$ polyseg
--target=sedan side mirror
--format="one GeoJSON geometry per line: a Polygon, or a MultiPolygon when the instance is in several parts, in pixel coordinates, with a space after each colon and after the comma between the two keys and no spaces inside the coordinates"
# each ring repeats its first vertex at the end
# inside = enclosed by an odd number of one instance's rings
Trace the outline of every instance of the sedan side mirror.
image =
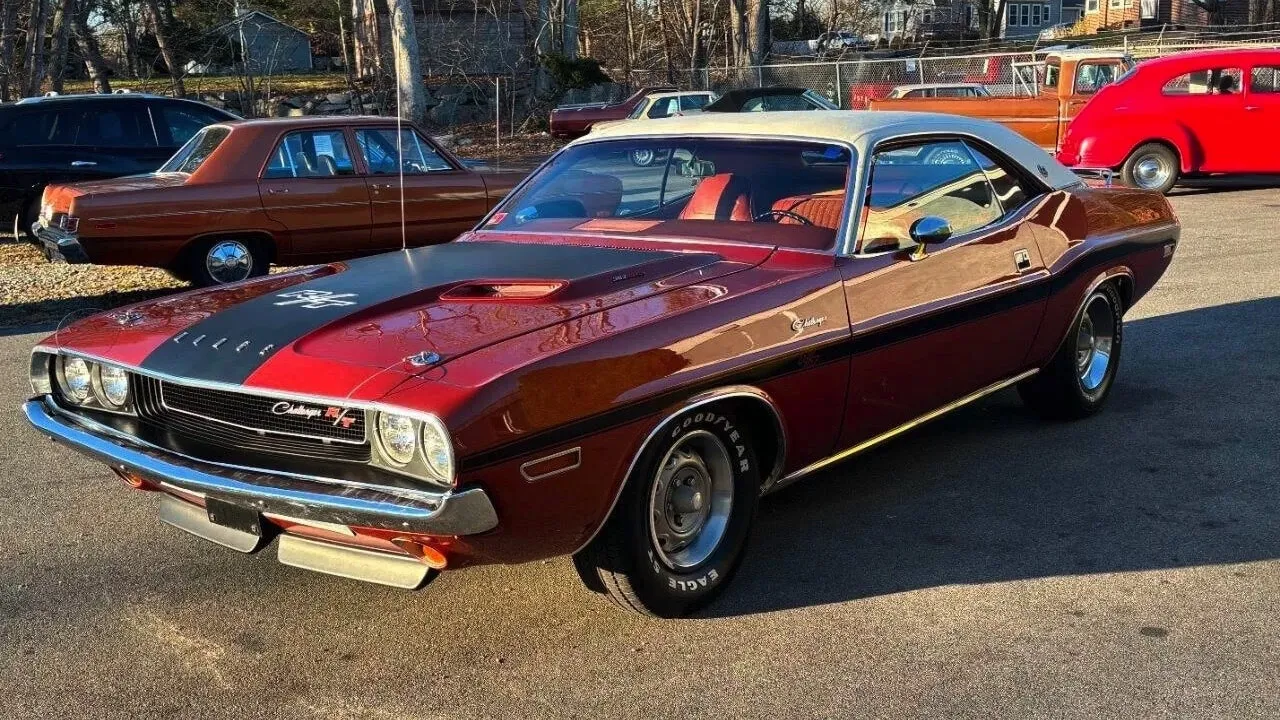
{"type": "Polygon", "coordinates": [[[941,217],[933,216],[927,216],[917,220],[910,226],[909,233],[912,240],[916,243],[916,247],[910,257],[912,261],[922,260],[926,256],[926,245],[939,244],[948,240],[952,234],[952,229],[950,223],[941,217]]]}

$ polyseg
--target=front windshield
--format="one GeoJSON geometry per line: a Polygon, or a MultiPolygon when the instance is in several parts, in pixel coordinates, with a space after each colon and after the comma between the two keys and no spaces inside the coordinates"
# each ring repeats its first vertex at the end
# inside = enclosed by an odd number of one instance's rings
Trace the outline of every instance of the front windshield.
{"type": "Polygon", "coordinates": [[[832,248],[843,215],[852,151],[844,145],[789,141],[693,138],[647,139],[637,138],[597,142],[573,146],[560,153],[492,216],[484,229],[530,232],[610,232],[644,236],[693,237],[815,249],[832,248]]]}
{"type": "Polygon", "coordinates": [[[167,161],[156,171],[160,173],[180,172],[189,174],[194,173],[230,133],[229,128],[218,126],[212,126],[203,129],[193,136],[167,161]]]}

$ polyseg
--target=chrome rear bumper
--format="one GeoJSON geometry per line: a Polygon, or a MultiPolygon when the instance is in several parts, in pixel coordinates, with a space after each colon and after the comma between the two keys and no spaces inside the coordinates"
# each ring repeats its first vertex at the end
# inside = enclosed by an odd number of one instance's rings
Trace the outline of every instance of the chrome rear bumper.
{"type": "Polygon", "coordinates": [[[223,500],[262,512],[318,523],[399,530],[404,532],[448,536],[473,535],[489,531],[499,524],[496,512],[487,494],[481,489],[439,491],[415,490],[350,483],[336,479],[286,474],[196,460],[141,441],[92,420],[64,412],[47,397],[28,400],[22,407],[27,420],[39,431],[54,440],[121,471],[133,473],[158,486],[223,500]]]}
{"type": "Polygon", "coordinates": [[[71,233],[46,226],[41,222],[37,222],[32,225],[31,232],[43,247],[44,253],[51,262],[88,263],[89,259],[80,242],[76,233],[71,233]]]}

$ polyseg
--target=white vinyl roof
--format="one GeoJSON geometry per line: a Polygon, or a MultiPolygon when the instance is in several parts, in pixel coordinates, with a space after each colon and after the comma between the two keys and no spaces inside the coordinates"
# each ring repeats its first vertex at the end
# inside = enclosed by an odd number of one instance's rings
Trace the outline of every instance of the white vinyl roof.
{"type": "Polygon", "coordinates": [[[1034,143],[1004,126],[985,120],[937,113],[890,111],[793,111],[789,112],[728,113],[699,113],[670,117],[654,123],[633,123],[621,122],[596,125],[590,134],[572,143],[580,144],[630,137],[762,137],[825,141],[853,144],[864,156],[877,142],[924,133],[948,133],[971,136],[996,148],[1021,164],[1051,187],[1057,189],[1080,184],[1080,179],[1034,143]]]}

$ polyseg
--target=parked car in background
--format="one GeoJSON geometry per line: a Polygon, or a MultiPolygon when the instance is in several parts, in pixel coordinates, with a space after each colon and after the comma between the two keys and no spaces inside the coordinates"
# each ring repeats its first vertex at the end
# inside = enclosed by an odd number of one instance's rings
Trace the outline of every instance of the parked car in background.
{"type": "Polygon", "coordinates": [[[838,112],[692,116],[603,127],[559,152],[476,228],[456,242],[282,273],[229,287],[147,301],[64,326],[33,350],[25,415],[37,430],[106,464],[132,487],[159,492],[161,520],[194,535],[248,554],[274,543],[284,564],[404,588],[418,588],[437,570],[487,563],[517,563],[570,554],[584,584],[630,612],[682,616],[710,604],[742,566],[770,573],[770,561],[742,564],[759,498],[985,395],[1016,385],[1029,406],[1051,418],[1083,418],[1101,410],[1115,384],[1125,341],[1124,314],[1162,277],[1181,231],[1165,198],[1129,188],[1090,188],[1033,143],[994,123],[934,114],[838,112]],[[669,161],[639,171],[628,159],[640,148],[663,153],[669,161]]]}
{"type": "Polygon", "coordinates": [[[401,247],[447,242],[473,226],[519,180],[519,174],[477,173],[412,125],[405,123],[398,142],[395,119],[371,117],[312,117],[253,120],[215,124],[200,131],[155,173],[127,178],[47,187],[35,233],[51,260],[163,267],[197,285],[223,284],[265,274],[272,263],[303,264],[349,258],[401,247]]]}
{"type": "Polygon", "coordinates": [[[642,87],[621,102],[590,103],[566,105],[555,108],[551,112],[549,122],[549,132],[554,138],[575,138],[587,134],[597,122],[625,119],[650,93],[677,90],[671,86],[642,87]]]}
{"type": "Polygon", "coordinates": [[[864,51],[874,47],[876,40],[851,31],[840,30],[824,33],[815,41],[816,53],[821,56],[842,55],[846,53],[864,51]]]}
{"type": "Polygon", "coordinates": [[[896,87],[887,94],[887,99],[914,98],[985,98],[991,96],[985,86],[973,83],[932,83],[922,84],[903,85],[896,87]]]}
{"type": "Polygon", "coordinates": [[[117,177],[154,171],[199,130],[209,124],[237,119],[233,114],[199,102],[130,92],[106,95],[53,95],[26,99],[0,106],[0,212],[7,218],[16,218],[16,227],[25,233],[37,218],[42,190],[49,184],[117,177]]]}
{"type": "MultiPolygon", "coordinates": [[[[1042,64],[1024,66],[1028,76],[1013,76],[1015,84],[1022,83],[1035,95],[1028,97],[967,97],[902,98],[873,100],[868,104],[871,110],[909,110],[939,112],[994,120],[1009,127],[1049,151],[1056,151],[1070,121],[1098,91],[1118,78],[1135,64],[1131,58],[1120,51],[1069,50],[1050,53],[1042,64]]],[[[1011,73],[1018,68],[1011,66],[1011,73]]]]}
{"type": "Polygon", "coordinates": [[[700,111],[716,98],[716,94],[708,91],[686,91],[678,92],[651,93],[638,103],[625,118],[629,120],[661,119],[700,111]]]}
{"type": "Polygon", "coordinates": [[[1197,50],[1145,61],[1114,84],[1104,89],[1072,120],[1058,157],[1063,163],[1081,168],[1118,170],[1128,185],[1166,192],[1183,176],[1198,174],[1280,173],[1280,49],[1197,50]]]}
{"type": "Polygon", "coordinates": [[[762,112],[812,110],[836,110],[836,106],[824,96],[812,90],[798,87],[766,87],[731,90],[726,92],[712,102],[702,108],[702,112],[762,112]]]}

